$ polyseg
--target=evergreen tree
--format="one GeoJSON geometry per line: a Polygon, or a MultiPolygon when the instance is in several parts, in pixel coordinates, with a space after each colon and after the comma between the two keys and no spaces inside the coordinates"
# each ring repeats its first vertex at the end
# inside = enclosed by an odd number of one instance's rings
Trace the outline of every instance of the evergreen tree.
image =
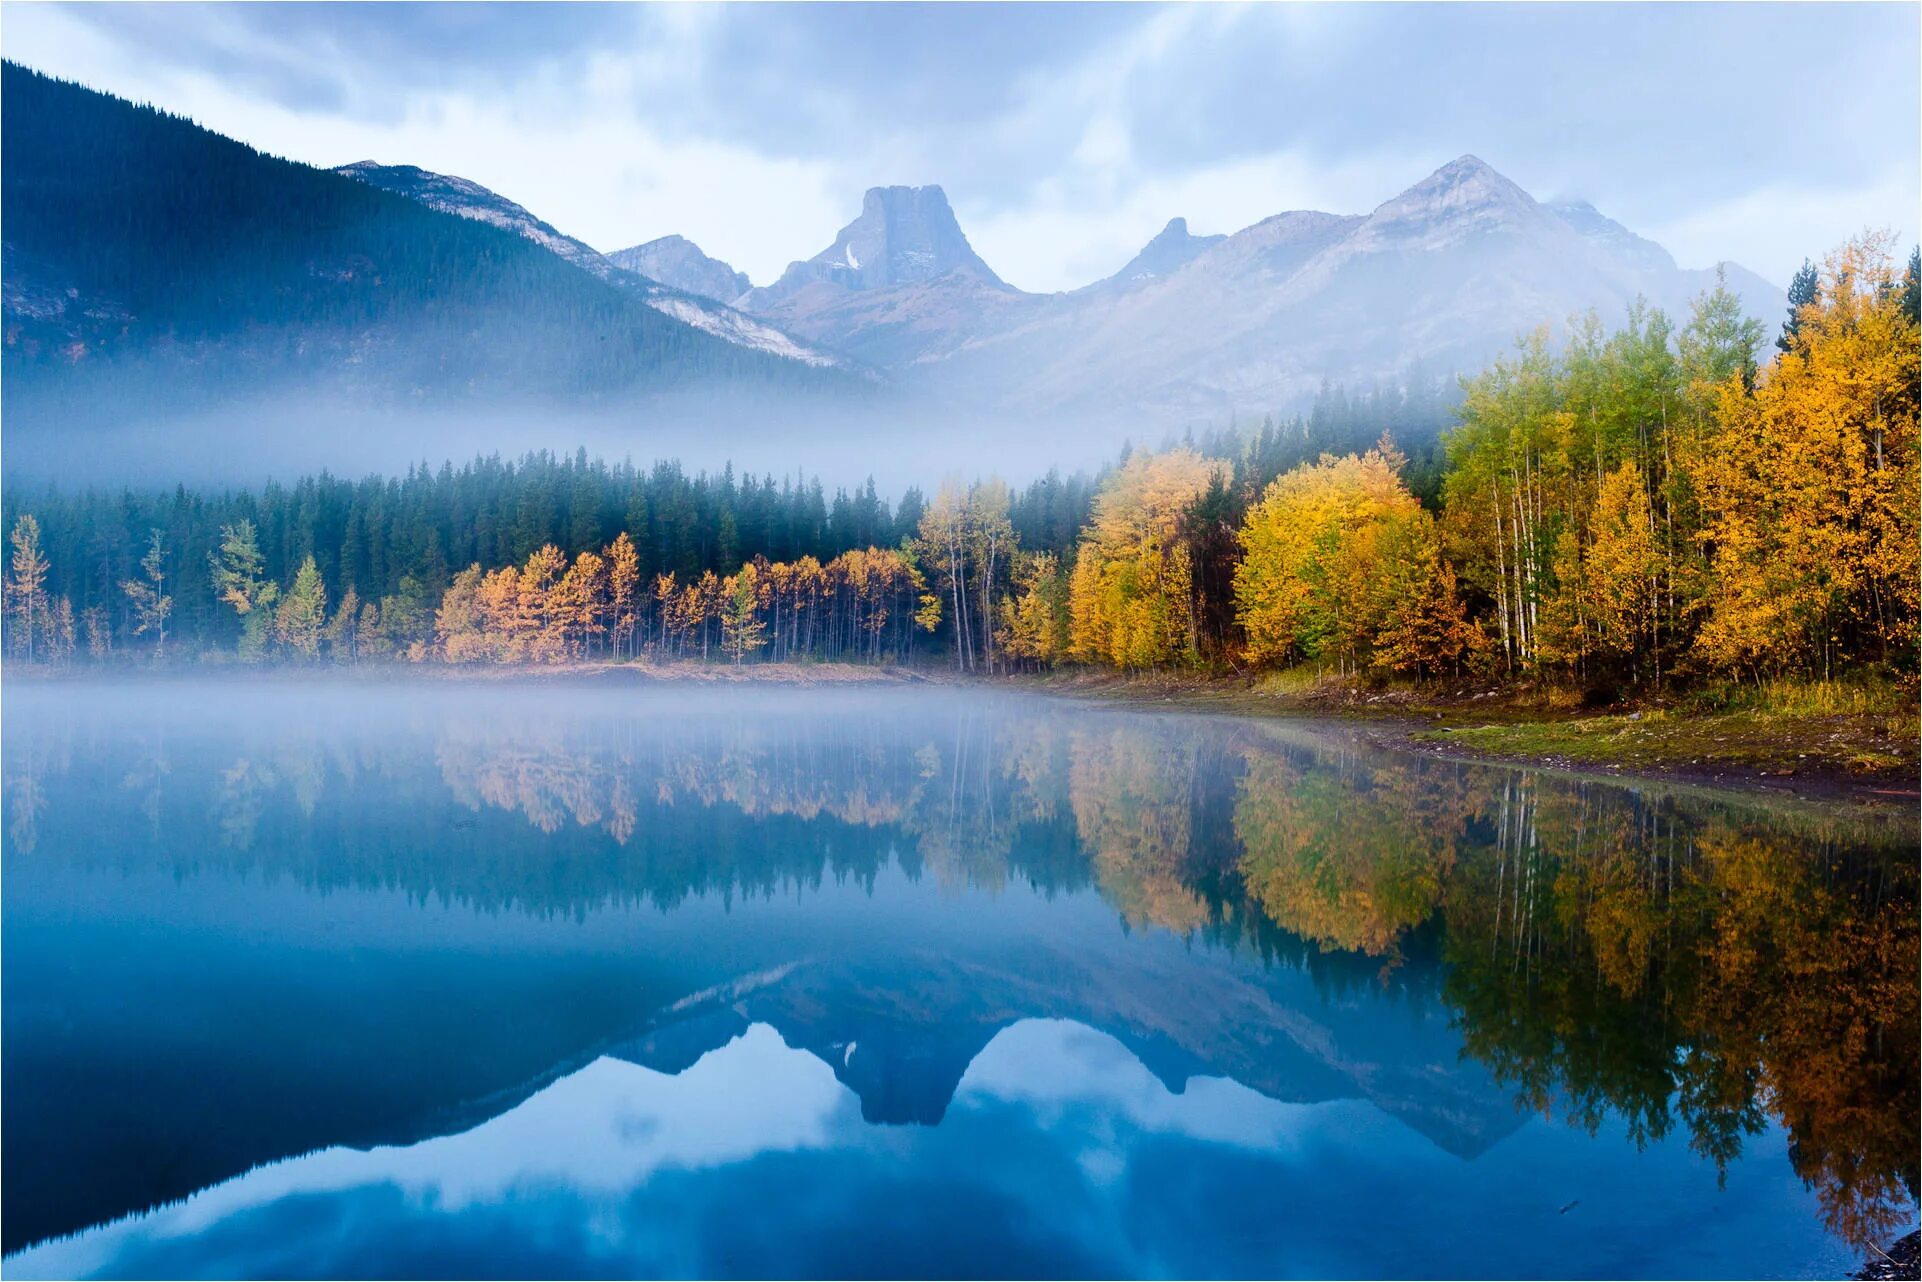
{"type": "Polygon", "coordinates": [[[1912,324],[1922,323],[1922,247],[1914,247],[1912,251],[1902,282],[1902,305],[1912,324]]]}
{"type": "Polygon", "coordinates": [[[1794,350],[1795,340],[1800,328],[1804,310],[1819,300],[1820,272],[1806,259],[1793,278],[1787,292],[1788,314],[1776,343],[1777,348],[1785,354],[1794,350]]]}

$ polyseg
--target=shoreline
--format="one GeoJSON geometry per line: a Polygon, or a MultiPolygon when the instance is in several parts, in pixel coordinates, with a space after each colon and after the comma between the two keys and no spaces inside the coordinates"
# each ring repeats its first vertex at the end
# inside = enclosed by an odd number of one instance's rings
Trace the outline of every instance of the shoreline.
{"type": "Polygon", "coordinates": [[[1634,706],[1586,711],[1545,706],[1502,691],[1450,696],[1406,690],[1371,692],[1329,684],[1280,691],[1239,677],[1134,676],[1102,673],[1009,677],[1008,683],[1047,693],[1127,706],[1156,707],[1238,716],[1311,719],[1348,723],[1371,746],[1454,761],[1521,766],[1586,777],[1716,789],[1817,803],[1916,808],[1919,801],[1915,711],[1905,713],[1907,738],[1868,732],[1865,722],[1890,720],[1886,714],[1791,720],[1732,727],[1742,716],[1665,708],[1658,713],[1634,706]],[[1799,753],[1811,734],[1825,738],[1819,756],[1799,753]],[[1572,740],[1576,750],[1554,750],[1572,740]]]}
{"type": "Polygon", "coordinates": [[[1369,746],[1456,761],[1520,766],[1617,781],[1643,780],[1831,804],[1916,807],[1919,803],[1916,711],[1794,716],[1629,704],[1593,710],[1554,705],[1538,692],[1514,690],[1445,691],[1398,688],[1371,692],[1330,680],[1295,683],[1238,676],[1061,672],[986,677],[934,665],[872,665],[839,662],[730,664],[714,661],[648,659],[537,665],[466,665],[387,663],[306,668],[195,664],[150,668],[12,669],[6,680],[52,684],[85,679],[117,681],[228,679],[281,683],[321,678],[362,683],[600,683],[791,686],[801,688],[904,686],[978,687],[1147,709],[1345,723],[1369,746]]]}

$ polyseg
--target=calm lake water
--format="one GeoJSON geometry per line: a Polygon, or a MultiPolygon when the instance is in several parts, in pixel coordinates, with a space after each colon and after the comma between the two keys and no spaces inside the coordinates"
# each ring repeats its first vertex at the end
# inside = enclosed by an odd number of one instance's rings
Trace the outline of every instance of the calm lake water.
{"type": "Polygon", "coordinates": [[[8,686],[4,708],[3,1243],[8,1277],[310,1275],[1837,1276],[1917,1221],[1917,819],[1808,812],[1365,750],[1337,727],[1157,713],[936,688],[823,689],[159,681],[8,686]]]}

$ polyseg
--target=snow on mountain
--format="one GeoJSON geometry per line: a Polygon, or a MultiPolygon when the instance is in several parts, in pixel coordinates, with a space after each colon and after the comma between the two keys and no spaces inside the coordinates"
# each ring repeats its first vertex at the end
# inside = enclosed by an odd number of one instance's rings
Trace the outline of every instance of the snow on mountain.
{"type": "MultiPolygon", "coordinates": [[[[1392,380],[1415,362],[1434,373],[1476,370],[1536,325],[1559,326],[1590,308],[1612,322],[1639,296],[1681,318],[1692,298],[1713,284],[1713,272],[1680,270],[1666,251],[1581,202],[1544,204],[1479,158],[1465,154],[1363,215],[1297,211],[1278,214],[1229,235],[1195,236],[1182,218],[1172,219],[1119,273],[1066,295],[1032,295],[1009,286],[974,252],[941,187],[875,187],[831,244],[763,288],[676,235],[604,257],[477,183],[403,166],[353,165],[341,172],[526,237],[589,272],[637,290],[653,308],[728,341],[812,365],[842,364],[839,351],[953,397],[1017,412],[1109,414],[1122,411],[1175,423],[1282,406],[1304,399],[1323,383],[1392,380]]],[[[1751,313],[1772,320],[1783,308],[1779,289],[1730,264],[1728,280],[1751,313]]]]}
{"type": "Polygon", "coordinates": [[[367,160],[337,167],[336,172],[417,201],[439,211],[499,227],[531,241],[594,276],[635,292],[654,310],[734,344],[817,367],[851,368],[847,359],[800,342],[777,327],[703,295],[665,284],[617,263],[577,239],[565,235],[518,204],[469,179],[427,171],[411,165],[384,165],[367,160]]]}
{"type": "Polygon", "coordinates": [[[604,280],[611,276],[610,266],[600,254],[582,242],[566,236],[519,205],[468,179],[440,174],[409,165],[382,165],[370,159],[338,167],[335,171],[376,187],[409,197],[433,209],[502,228],[531,241],[604,280]]]}

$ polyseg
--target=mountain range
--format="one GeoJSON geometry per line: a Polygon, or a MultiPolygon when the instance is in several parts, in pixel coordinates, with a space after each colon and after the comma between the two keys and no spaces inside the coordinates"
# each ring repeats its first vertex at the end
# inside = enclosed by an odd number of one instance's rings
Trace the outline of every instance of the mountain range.
{"type": "MultiPolygon", "coordinates": [[[[831,244],[761,287],[681,234],[603,254],[479,183],[409,165],[363,161],[327,170],[270,157],[176,117],[6,64],[4,76],[4,352],[8,406],[33,420],[92,401],[101,415],[285,389],[346,393],[374,405],[555,404],[571,408],[617,405],[667,389],[698,392],[750,388],[835,398],[883,385],[910,401],[1006,422],[1100,422],[1116,438],[1295,407],[1327,383],[1359,385],[1474,371],[1529,330],[1593,309],[1612,322],[1640,297],[1680,318],[1717,272],[1680,268],[1666,251],[1582,202],[1542,203],[1473,155],[1453,160],[1365,215],[1289,210],[1229,233],[1197,235],[1177,216],[1115,274],[1075,290],[1040,295],[1011,286],[972,247],[941,187],[874,187],[831,244]]],[[[1719,268],[1750,314],[1772,321],[1786,306],[1781,290],[1733,263],[1719,268]]]]}
{"type": "MultiPolygon", "coordinates": [[[[1463,155],[1366,215],[1286,211],[1228,235],[1195,236],[1177,217],[1114,276],[1071,292],[1036,296],[1011,289],[974,256],[952,221],[926,211],[946,204],[939,188],[870,190],[862,214],[828,249],[740,303],[800,336],[914,376],[950,395],[980,397],[999,409],[1056,414],[1131,412],[1164,423],[1192,422],[1299,402],[1326,381],[1355,384],[1398,379],[1417,362],[1431,372],[1471,372],[1511,345],[1519,333],[1593,309],[1614,322],[1638,296],[1684,319],[1691,299],[1715,284],[1715,271],[1683,271],[1665,251],[1583,204],[1544,205],[1475,156],[1463,155]],[[837,266],[841,246],[872,245],[882,227],[888,261],[914,263],[919,271],[857,273],[837,266]]],[[[1774,318],[1785,307],[1782,292],[1747,270],[1727,263],[1726,280],[1753,316],[1774,318]]]]}

